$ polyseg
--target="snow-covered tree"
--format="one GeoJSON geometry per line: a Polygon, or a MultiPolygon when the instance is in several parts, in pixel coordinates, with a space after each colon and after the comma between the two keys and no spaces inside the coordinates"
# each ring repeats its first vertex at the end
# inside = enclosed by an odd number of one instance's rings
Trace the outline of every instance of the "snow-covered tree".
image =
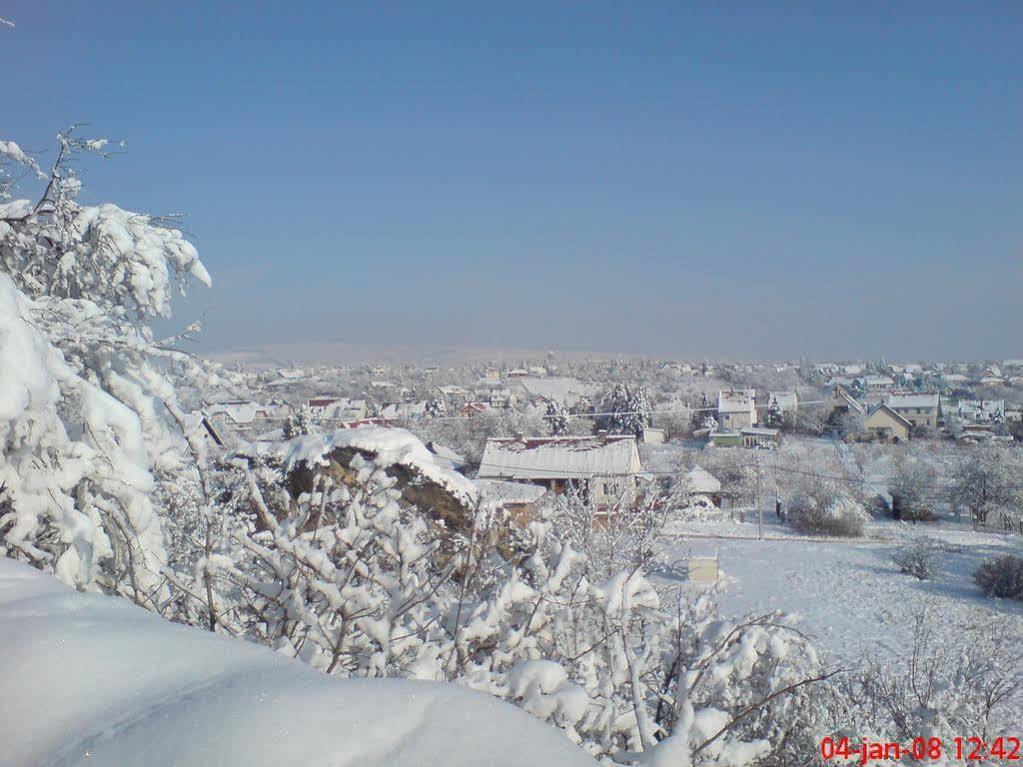
{"type": "Polygon", "coordinates": [[[650,413],[651,407],[645,390],[641,387],[635,387],[620,383],[607,391],[601,401],[600,410],[602,414],[598,420],[602,427],[611,432],[640,435],[645,427],[650,426],[650,413]]]}
{"type": "Polygon", "coordinates": [[[209,286],[210,280],[193,247],[168,220],[128,211],[111,204],[85,205],[77,201],[82,184],[75,170],[80,154],[106,152],[107,141],[81,139],[71,130],[58,136],[58,153],[48,173],[10,141],[0,141],[0,214],[0,387],[3,391],[0,430],[3,447],[0,475],[6,498],[0,521],[0,553],[26,560],[83,589],[109,589],[158,610],[166,599],[164,531],[151,497],[159,484],[193,474],[198,445],[189,445],[183,426],[182,386],[201,386],[205,376],[200,364],[174,347],[175,339],[156,340],[149,321],[170,315],[172,296],[192,279],[209,286]],[[12,198],[20,170],[41,187],[34,200],[12,198]]]}
{"type": "Polygon", "coordinates": [[[288,416],[283,426],[283,435],[286,440],[290,440],[297,437],[314,433],[316,430],[308,403],[304,403],[288,416]]]}
{"type": "Polygon", "coordinates": [[[557,401],[552,399],[547,402],[544,420],[551,435],[556,436],[566,434],[569,429],[569,419],[560,406],[557,401]]]}
{"type": "Polygon", "coordinates": [[[784,420],[783,414],[776,397],[772,396],[764,420],[764,425],[769,428],[779,428],[783,426],[784,420]]]}
{"type": "Polygon", "coordinates": [[[953,504],[969,509],[975,524],[984,525],[993,514],[1008,509],[1018,510],[1023,507],[1023,486],[1020,482],[1023,462],[1014,448],[999,446],[980,446],[957,459],[951,468],[949,498],[953,504]]]}

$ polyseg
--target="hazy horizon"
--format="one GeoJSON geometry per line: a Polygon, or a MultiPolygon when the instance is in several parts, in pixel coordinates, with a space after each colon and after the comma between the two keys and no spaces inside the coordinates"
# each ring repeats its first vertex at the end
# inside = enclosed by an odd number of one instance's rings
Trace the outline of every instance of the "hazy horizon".
{"type": "Polygon", "coordinates": [[[205,353],[285,344],[454,349],[609,350],[609,354],[703,359],[998,359],[1023,356],[1023,45],[1023,5],[910,2],[892,5],[567,4],[523,3],[511,6],[309,3],[290,13],[270,4],[173,6],[110,2],[101,11],[71,2],[12,1],[2,12],[17,28],[0,28],[0,57],[11,71],[31,72],[33,89],[5,85],[4,135],[52,160],[55,132],[74,121],[90,122],[87,134],[127,139],[127,154],[84,165],[85,199],[153,213],[187,211],[186,227],[214,279],[213,289],[194,288],[168,329],[204,316],[207,330],[196,348],[205,353]]]}

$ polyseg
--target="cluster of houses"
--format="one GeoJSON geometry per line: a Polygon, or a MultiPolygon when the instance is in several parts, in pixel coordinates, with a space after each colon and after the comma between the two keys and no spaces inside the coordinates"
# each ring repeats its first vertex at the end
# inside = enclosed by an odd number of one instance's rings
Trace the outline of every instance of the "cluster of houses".
{"type": "Polygon", "coordinates": [[[904,364],[882,364],[874,367],[871,373],[864,364],[851,364],[823,363],[815,366],[815,374],[826,380],[826,385],[858,389],[868,392],[887,391],[898,389],[936,390],[945,393],[950,393],[960,389],[976,387],[1023,387],[1023,359],[1007,359],[1000,363],[992,363],[980,366],[966,363],[904,364]]]}
{"type": "Polygon", "coordinates": [[[863,419],[859,433],[851,436],[886,441],[903,441],[918,433],[934,434],[940,429],[961,440],[977,441],[996,440],[1012,441],[1012,436],[996,434],[995,427],[1000,424],[1023,421],[1023,410],[1018,406],[1007,408],[1004,400],[985,400],[959,399],[948,409],[943,397],[937,393],[930,393],[878,390],[859,400],[839,384],[832,395],[834,412],[855,413],[863,419]]]}

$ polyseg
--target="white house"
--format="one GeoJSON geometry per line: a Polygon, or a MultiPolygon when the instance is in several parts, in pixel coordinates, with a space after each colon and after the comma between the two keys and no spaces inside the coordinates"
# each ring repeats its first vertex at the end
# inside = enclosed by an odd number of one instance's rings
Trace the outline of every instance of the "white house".
{"type": "Polygon", "coordinates": [[[385,406],[380,410],[380,417],[387,420],[400,421],[404,421],[409,420],[414,421],[421,420],[425,415],[428,403],[425,401],[417,402],[404,402],[392,403],[385,406]]]}
{"type": "Polygon", "coordinates": [[[1005,400],[959,400],[957,404],[957,415],[960,420],[972,423],[986,423],[1001,422],[1005,420],[1005,400]]]}
{"type": "Polygon", "coordinates": [[[510,438],[491,438],[487,441],[478,474],[479,479],[507,480],[542,485],[557,495],[573,485],[599,508],[624,497],[627,502],[635,497],[638,475],[643,471],[635,436],[602,434],[595,436],[569,436],[524,438],[521,434],[510,438]]]}
{"type": "Polygon", "coordinates": [[[731,432],[755,425],[757,421],[755,398],[755,390],[751,389],[735,390],[719,391],[718,402],[718,423],[720,431],[731,432]]]}

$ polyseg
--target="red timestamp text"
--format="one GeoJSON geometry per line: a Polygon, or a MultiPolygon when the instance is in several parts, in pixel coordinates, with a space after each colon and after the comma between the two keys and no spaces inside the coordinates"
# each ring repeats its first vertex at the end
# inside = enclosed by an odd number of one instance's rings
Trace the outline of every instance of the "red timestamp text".
{"type": "Polygon", "coordinates": [[[926,738],[918,737],[907,743],[895,741],[874,741],[867,739],[854,740],[844,736],[839,738],[825,737],[820,742],[820,755],[826,761],[834,760],[865,765],[875,762],[904,760],[928,761],[951,760],[967,762],[994,759],[1008,762],[1023,761],[1023,748],[1020,737],[1000,736],[990,739],[975,737],[956,737],[947,741],[937,737],[926,738]]]}

